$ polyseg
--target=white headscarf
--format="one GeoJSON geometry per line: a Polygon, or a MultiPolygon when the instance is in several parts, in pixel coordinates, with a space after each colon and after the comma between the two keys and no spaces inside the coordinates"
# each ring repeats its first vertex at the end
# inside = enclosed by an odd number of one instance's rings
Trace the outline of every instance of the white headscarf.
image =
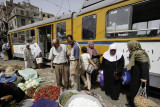
{"type": "Polygon", "coordinates": [[[122,56],[122,52],[118,51],[117,52],[117,46],[115,44],[111,44],[108,50],[109,51],[106,51],[103,55],[104,58],[111,62],[113,62],[119,60],[122,56]],[[110,50],[114,49],[116,50],[116,51],[115,55],[111,55],[110,52],[110,50]]]}
{"type": "Polygon", "coordinates": [[[2,50],[7,50],[7,44],[5,42],[2,46],[2,50]]]}
{"type": "Polygon", "coordinates": [[[34,56],[33,54],[34,59],[37,57],[40,52],[42,52],[38,44],[36,43],[34,43],[34,47],[35,45],[34,50],[34,56]]]}

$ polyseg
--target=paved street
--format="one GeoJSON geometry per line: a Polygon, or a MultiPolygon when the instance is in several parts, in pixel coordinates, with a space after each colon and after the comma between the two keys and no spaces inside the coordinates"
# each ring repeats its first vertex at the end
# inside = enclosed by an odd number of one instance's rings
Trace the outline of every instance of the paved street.
{"type": "MultiPolygon", "coordinates": [[[[101,91],[101,89],[97,84],[95,87],[94,85],[92,91],[97,93],[97,94],[101,95],[104,100],[105,104],[110,107],[125,107],[126,102],[127,104],[126,95],[121,93],[121,94],[118,101],[114,101],[106,97],[105,93],[103,92],[105,91],[101,91]]],[[[45,66],[43,69],[39,69],[35,70],[38,72],[39,77],[42,77],[43,79],[43,83],[42,81],[41,86],[47,85],[49,84],[56,85],[55,74],[50,72],[50,68],[49,66],[45,66]]],[[[0,60],[0,65],[4,64],[7,65],[5,64],[10,65],[15,64],[20,65],[24,67],[24,62],[19,60],[17,60],[3,61],[1,58],[0,60]]],[[[152,97],[149,97],[150,106],[153,107],[160,107],[160,99],[156,98],[155,99],[152,95],[152,97]]]]}

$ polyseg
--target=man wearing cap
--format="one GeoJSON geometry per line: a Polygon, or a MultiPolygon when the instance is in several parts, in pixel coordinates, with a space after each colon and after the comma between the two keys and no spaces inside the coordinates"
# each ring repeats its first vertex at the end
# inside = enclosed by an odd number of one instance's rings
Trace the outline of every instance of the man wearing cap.
{"type": "Polygon", "coordinates": [[[26,44],[26,47],[24,51],[24,58],[25,64],[25,68],[31,68],[33,64],[33,56],[31,52],[30,45],[28,44],[26,44]]]}

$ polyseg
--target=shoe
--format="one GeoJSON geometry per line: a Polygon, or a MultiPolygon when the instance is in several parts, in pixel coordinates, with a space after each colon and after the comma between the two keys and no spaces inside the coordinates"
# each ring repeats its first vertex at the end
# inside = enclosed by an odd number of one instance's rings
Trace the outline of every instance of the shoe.
{"type": "Polygon", "coordinates": [[[64,92],[64,88],[62,87],[59,89],[63,92],[64,92]]]}
{"type": "Polygon", "coordinates": [[[129,104],[125,104],[125,107],[131,107],[131,105],[129,104]]]}
{"type": "Polygon", "coordinates": [[[84,86],[85,88],[89,86],[88,85],[86,82],[84,86]]]}
{"type": "Polygon", "coordinates": [[[108,95],[107,94],[107,98],[111,99],[112,98],[108,95]]]}
{"type": "Polygon", "coordinates": [[[88,87],[87,83],[85,86],[84,84],[84,88],[88,87]]]}

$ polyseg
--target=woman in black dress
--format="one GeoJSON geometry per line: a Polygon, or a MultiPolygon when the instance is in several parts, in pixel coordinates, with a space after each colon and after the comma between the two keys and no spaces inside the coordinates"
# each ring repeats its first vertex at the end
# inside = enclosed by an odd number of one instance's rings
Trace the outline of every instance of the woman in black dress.
{"type": "Polygon", "coordinates": [[[118,100],[119,98],[120,91],[121,85],[121,81],[120,77],[122,76],[124,65],[124,58],[121,52],[119,51],[117,51],[117,46],[115,44],[111,44],[108,51],[103,54],[103,58],[102,63],[103,67],[104,83],[105,94],[110,97],[114,100],[118,100]]]}
{"type": "MultiPolygon", "coordinates": [[[[139,89],[141,83],[146,83],[147,83],[146,90],[148,95],[149,83],[149,75],[150,61],[149,57],[145,50],[142,49],[140,43],[137,41],[133,40],[133,41],[128,42],[128,49],[130,52],[129,56],[130,60],[129,64],[127,68],[128,72],[129,70],[131,74],[131,82],[129,98],[129,102],[132,107],[134,107],[134,98],[136,95],[139,89]]],[[[145,84],[141,84],[143,85],[145,84]]]]}

